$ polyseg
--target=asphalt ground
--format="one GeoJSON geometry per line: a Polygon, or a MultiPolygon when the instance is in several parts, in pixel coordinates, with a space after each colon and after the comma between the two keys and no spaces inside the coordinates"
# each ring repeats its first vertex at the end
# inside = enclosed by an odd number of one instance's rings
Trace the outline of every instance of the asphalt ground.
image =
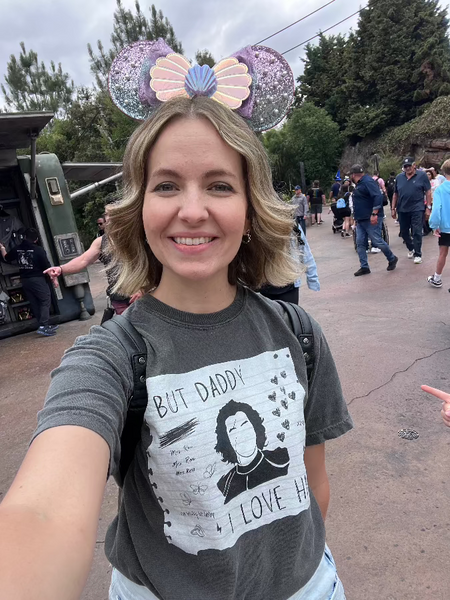
{"type": "MultiPolygon", "coordinates": [[[[444,275],[444,286],[440,289],[431,288],[425,278],[434,273],[437,254],[437,240],[430,235],[423,240],[423,263],[415,266],[398,236],[398,229],[389,216],[388,221],[392,249],[399,258],[397,270],[386,272],[387,262],[382,254],[369,255],[371,275],[355,278],[352,273],[360,266],[351,239],[343,239],[331,232],[331,215],[324,214],[325,224],[308,228],[307,235],[318,266],[322,291],[315,293],[302,284],[300,302],[321,325],[325,332],[337,364],[345,396],[355,423],[355,430],[327,445],[327,462],[331,488],[331,501],[327,524],[327,537],[349,600],[450,600],[450,573],[447,556],[450,545],[450,516],[447,502],[450,495],[450,430],[443,425],[440,415],[440,402],[419,390],[422,382],[450,391],[450,260],[444,275]],[[400,438],[397,431],[405,428],[416,431],[420,436],[413,441],[400,438]]],[[[32,333],[0,341],[0,498],[5,494],[24,455],[48,386],[50,371],[58,365],[63,351],[100,319],[105,303],[105,283],[100,264],[91,268],[91,288],[98,313],[89,321],[63,324],[54,338],[40,338],[32,333]]],[[[100,519],[93,567],[82,600],[107,600],[111,568],[103,553],[104,532],[115,513],[117,502],[115,483],[108,482],[100,519]]]]}

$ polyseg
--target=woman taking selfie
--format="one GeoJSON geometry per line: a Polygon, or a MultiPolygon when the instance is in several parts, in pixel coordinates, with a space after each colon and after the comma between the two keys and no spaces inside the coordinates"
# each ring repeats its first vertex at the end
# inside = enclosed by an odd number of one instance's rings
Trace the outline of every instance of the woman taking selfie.
{"type": "MultiPolygon", "coordinates": [[[[139,442],[124,481],[119,511],[106,536],[105,551],[113,567],[110,600],[192,599],[199,600],[342,600],[345,595],[326,541],[324,523],[329,500],[329,488],[325,465],[325,443],[352,428],[332,356],[319,326],[313,321],[315,367],[309,384],[304,356],[280,305],[252,291],[267,282],[280,287],[298,278],[297,261],[290,252],[291,209],[281,205],[272,187],[270,168],[262,145],[253,132],[270,128],[282,119],[292,100],[293,78],[285,59],[267,47],[248,47],[212,68],[192,66],[160,41],[132,44],[115,59],[109,80],[112,98],[125,113],[145,121],[131,136],[123,162],[123,199],[109,207],[109,238],[121,270],[116,289],[129,296],[139,290],[147,291],[124,315],[144,339],[147,351],[146,382],[148,401],[139,442]]],[[[94,326],[88,336],[79,337],[52,375],[51,385],[29,451],[0,509],[0,587],[2,598],[15,599],[75,600],[81,596],[92,560],[106,477],[117,474],[120,457],[120,439],[134,385],[132,367],[125,349],[108,329],[94,326]]]]}

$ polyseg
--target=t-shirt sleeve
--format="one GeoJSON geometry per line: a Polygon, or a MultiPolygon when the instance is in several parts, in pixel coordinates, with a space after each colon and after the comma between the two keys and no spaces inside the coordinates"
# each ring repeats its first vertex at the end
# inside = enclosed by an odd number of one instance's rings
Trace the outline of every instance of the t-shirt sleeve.
{"type": "Polygon", "coordinates": [[[337,438],[353,428],[353,423],[343,396],[341,385],[334,360],[325,337],[319,325],[313,320],[315,361],[314,371],[305,408],[306,446],[321,444],[329,440],[337,438]]]}
{"type": "Polygon", "coordinates": [[[52,372],[50,385],[43,409],[38,413],[38,424],[32,439],[47,429],[67,425],[84,427],[97,433],[108,443],[110,450],[110,463],[109,474],[115,474],[120,457],[120,438],[126,416],[128,400],[133,390],[133,378],[131,362],[125,350],[114,335],[102,327],[94,326],[88,335],[79,337],[71,348],[66,351],[59,367],[52,372]]]}
{"type": "Polygon", "coordinates": [[[51,267],[46,253],[44,249],[43,248],[39,248],[39,254],[38,256],[39,260],[38,267],[43,271],[51,267]]]}
{"type": "Polygon", "coordinates": [[[426,175],[424,173],[422,179],[423,179],[423,183],[425,192],[431,189],[431,185],[430,181],[426,175]]]}

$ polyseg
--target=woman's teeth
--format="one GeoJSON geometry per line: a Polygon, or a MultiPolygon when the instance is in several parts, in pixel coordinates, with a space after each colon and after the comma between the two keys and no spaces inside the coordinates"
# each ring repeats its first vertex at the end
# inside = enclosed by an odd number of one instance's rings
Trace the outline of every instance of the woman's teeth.
{"type": "Polygon", "coordinates": [[[198,245],[205,244],[210,242],[214,239],[212,238],[207,238],[203,237],[197,238],[182,238],[176,237],[178,238],[173,238],[175,242],[176,243],[182,245],[196,246],[198,245]]]}

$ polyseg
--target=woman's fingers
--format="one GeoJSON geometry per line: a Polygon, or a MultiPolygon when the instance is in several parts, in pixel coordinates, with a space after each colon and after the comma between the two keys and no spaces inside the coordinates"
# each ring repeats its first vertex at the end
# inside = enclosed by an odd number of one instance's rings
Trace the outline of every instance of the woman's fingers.
{"type": "Polygon", "coordinates": [[[450,404],[450,394],[447,393],[443,391],[426,385],[422,385],[421,388],[424,391],[432,395],[446,403],[450,404]]]}

